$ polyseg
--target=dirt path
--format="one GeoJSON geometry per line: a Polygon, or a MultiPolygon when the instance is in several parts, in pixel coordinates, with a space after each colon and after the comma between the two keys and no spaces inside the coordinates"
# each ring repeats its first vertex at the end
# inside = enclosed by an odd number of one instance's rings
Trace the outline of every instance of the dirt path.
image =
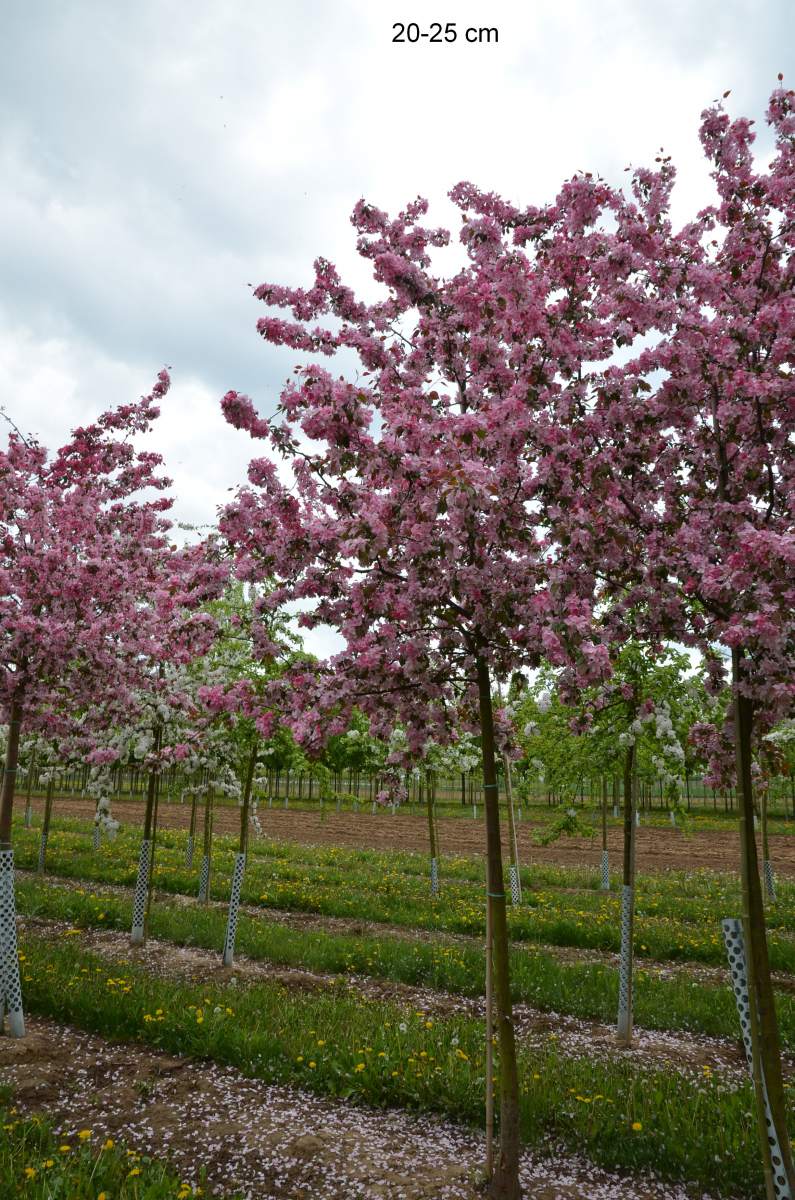
{"type": "MultiPolygon", "coordinates": [[[[143,947],[132,949],[126,932],[91,928],[80,930],[81,947],[114,963],[138,965],[157,977],[228,986],[270,981],[297,993],[331,990],[338,995],[343,988],[363,999],[377,1003],[390,1003],[437,1018],[459,1015],[485,1020],[485,1000],[368,976],[342,976],[284,967],[239,956],[231,970],[222,966],[219,953],[197,947],[187,947],[162,939],[149,938],[143,947]]],[[[617,1044],[613,1025],[542,1012],[526,1004],[516,1003],[512,1011],[518,1040],[528,1048],[541,1049],[553,1039],[559,1052],[572,1057],[586,1057],[591,1061],[630,1061],[645,1067],[659,1067],[701,1076],[705,1069],[720,1075],[722,1086],[733,1086],[745,1079],[746,1067],[737,1041],[678,1032],[635,1029],[632,1047],[626,1048],[617,1044]]],[[[20,919],[20,932],[59,941],[71,926],[65,922],[32,917],[20,919]]]]}
{"type": "MultiPolygon", "coordinates": [[[[259,814],[264,834],[275,839],[313,845],[333,845],[380,850],[428,851],[427,818],[406,813],[328,812],[323,816],[316,812],[260,807],[259,814]]],[[[687,836],[673,828],[655,828],[640,826],[637,831],[637,862],[640,872],[705,869],[736,872],[739,861],[738,834],[730,831],[697,832],[687,836]]],[[[535,845],[531,837],[538,827],[523,821],[517,828],[521,863],[556,863],[560,865],[599,868],[601,849],[600,839],[568,838],[546,848],[535,845]]],[[[485,836],[483,822],[461,818],[439,818],[441,853],[482,856],[485,836]]],[[[795,837],[771,837],[772,855],[776,872],[795,877],[795,837]]],[[[54,816],[93,818],[94,802],[70,798],[57,800],[54,816]]],[[[161,804],[160,821],[166,827],[188,829],[190,817],[189,805],[161,804]]],[[[240,830],[238,808],[217,807],[214,826],[218,833],[235,834],[240,830]]],[[[115,801],[114,813],[123,823],[143,824],[143,806],[140,802],[115,801]]],[[[620,861],[621,830],[610,830],[609,848],[614,865],[620,861]]],[[[41,813],[43,801],[33,800],[34,811],[41,813]]]]}
{"type": "MultiPolygon", "coordinates": [[[[109,1135],[136,1151],[170,1159],[184,1180],[196,1185],[201,1166],[207,1170],[209,1184],[221,1195],[239,1192],[253,1200],[477,1200],[476,1180],[483,1154],[482,1136],[440,1119],[414,1116],[396,1110],[376,1111],[323,1099],[288,1087],[266,1085],[229,1068],[168,1055],[131,1044],[111,1042],[50,1021],[30,1019],[26,1039],[0,1039],[0,1081],[14,1085],[16,1104],[22,1112],[41,1112],[55,1122],[63,1139],[75,1139],[78,1129],[90,1128],[95,1146],[109,1135]]],[[[520,1171],[526,1198],[545,1200],[689,1200],[685,1189],[640,1178],[622,1178],[600,1170],[584,1159],[558,1154],[550,1161],[525,1152],[520,1171]]]]}

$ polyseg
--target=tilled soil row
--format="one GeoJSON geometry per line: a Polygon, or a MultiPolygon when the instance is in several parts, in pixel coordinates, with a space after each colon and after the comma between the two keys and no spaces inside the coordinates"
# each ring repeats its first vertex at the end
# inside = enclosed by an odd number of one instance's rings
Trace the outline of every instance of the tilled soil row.
{"type": "MultiPolygon", "coordinates": [[[[258,813],[265,837],[311,845],[333,845],[378,850],[406,850],[428,852],[427,817],[408,813],[316,812],[260,807],[258,813]]],[[[641,826],[636,831],[637,868],[643,872],[707,869],[726,871],[739,871],[739,834],[727,831],[696,832],[686,835],[679,829],[641,826]]],[[[540,827],[524,821],[516,826],[522,864],[545,863],[599,869],[602,842],[597,838],[566,838],[547,847],[536,845],[532,838],[540,827]]],[[[439,818],[441,853],[481,857],[486,846],[483,820],[439,818]]],[[[770,836],[775,870],[782,875],[795,876],[795,837],[770,836]]],[[[158,820],[164,827],[188,829],[190,821],[190,806],[176,803],[161,803],[158,820]]],[[[71,797],[56,800],[54,817],[93,818],[94,802],[71,797]]],[[[239,832],[239,809],[220,805],[215,809],[215,831],[232,835],[239,832]]],[[[115,801],[114,813],[123,823],[141,826],[145,807],[137,801],[115,801]]],[[[620,863],[622,831],[611,828],[607,841],[614,864],[620,863]]],[[[33,800],[34,811],[41,812],[43,801],[33,800]]],[[[504,851],[507,855],[507,831],[503,828],[504,851]]]]}
{"type": "MultiPolygon", "coordinates": [[[[484,997],[467,997],[435,989],[370,977],[349,975],[342,976],[284,967],[239,956],[232,968],[224,968],[218,954],[204,948],[187,947],[151,936],[142,947],[131,947],[128,936],[118,930],[81,929],[80,944],[86,950],[118,964],[139,966],[157,977],[232,986],[272,981],[295,993],[332,990],[337,995],[343,988],[367,1001],[392,1003],[437,1019],[457,1015],[485,1020],[484,997]]],[[[597,1060],[629,1060],[643,1066],[660,1067],[701,1075],[706,1071],[718,1074],[723,1085],[732,1086],[745,1079],[746,1069],[739,1042],[687,1033],[635,1029],[631,1047],[618,1045],[613,1026],[542,1011],[518,1002],[513,1007],[514,1024],[518,1040],[529,1048],[542,1049],[552,1040],[561,1054],[597,1060]]],[[[66,922],[29,917],[20,918],[20,930],[37,937],[56,939],[73,930],[66,922]]],[[[788,1074],[793,1064],[787,1063],[788,1074]]]]}
{"type": "MultiPolygon", "coordinates": [[[[206,1170],[209,1185],[220,1195],[242,1194],[250,1200],[476,1200],[483,1195],[476,1185],[484,1155],[482,1136],[445,1120],[408,1114],[399,1110],[378,1111],[324,1099],[296,1089],[260,1083],[231,1068],[169,1055],[135,1045],[113,1042],[50,1021],[32,1019],[25,1039],[0,1039],[0,1081],[13,1085],[19,1111],[43,1113],[56,1124],[63,1139],[75,1140],[79,1129],[90,1128],[94,1145],[110,1136],[138,1152],[171,1160],[184,1180],[197,1185],[201,1167],[206,1170]]],[[[551,1146],[547,1156],[524,1153],[520,1173],[525,1196],[544,1200],[690,1200],[685,1189],[642,1177],[624,1178],[596,1168],[585,1159],[554,1152],[551,1146]]]]}

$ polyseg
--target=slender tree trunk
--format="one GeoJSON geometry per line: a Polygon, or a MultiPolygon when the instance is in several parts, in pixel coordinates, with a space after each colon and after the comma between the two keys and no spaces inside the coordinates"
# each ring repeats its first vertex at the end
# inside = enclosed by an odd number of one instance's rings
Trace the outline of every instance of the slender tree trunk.
{"type": "Polygon", "coordinates": [[[502,756],[505,776],[507,817],[509,834],[510,882],[512,902],[519,905],[522,901],[522,894],[517,836],[513,800],[511,762],[507,753],[502,756]]]}
{"type": "Polygon", "coordinates": [[[214,793],[209,788],[205,798],[202,861],[201,865],[198,898],[201,903],[208,903],[210,896],[210,880],[214,793]]]}
{"type": "MultiPolygon", "coordinates": [[[[149,887],[151,871],[152,838],[157,792],[157,776],[154,770],[150,770],[148,778],[143,837],[140,850],[136,886],[134,896],[131,935],[131,945],[140,945],[144,943],[146,917],[150,894],[149,887]]],[[[162,726],[156,725],[154,733],[154,753],[158,754],[162,743],[162,726]]]]}
{"type": "Polygon", "coordinates": [[[624,772],[624,846],[622,888],[620,967],[619,990],[619,1006],[617,1026],[617,1037],[622,1044],[630,1045],[632,1037],[633,984],[633,956],[635,857],[635,791],[636,787],[635,764],[635,748],[634,744],[627,749],[624,772]]]}
{"type": "Polygon", "coordinates": [[[156,843],[158,827],[159,807],[162,777],[159,771],[150,773],[150,787],[153,773],[155,775],[154,784],[154,802],[152,818],[147,891],[147,896],[144,937],[146,935],[146,926],[148,926],[149,918],[153,896],[156,843]]]}
{"type": "Polygon", "coordinates": [[[241,810],[241,821],[238,852],[234,864],[223,956],[223,966],[231,966],[233,962],[241,893],[245,870],[248,841],[249,812],[257,752],[255,739],[252,745],[246,772],[241,810]]]}
{"type": "Polygon", "coordinates": [[[485,1120],[486,1128],[486,1146],[485,1163],[486,1177],[491,1181],[494,1171],[494,1011],[493,986],[493,934],[492,923],[493,910],[487,900],[486,911],[486,941],[485,945],[486,965],[485,990],[486,1052],[485,1076],[486,1088],[485,1120]]]}
{"type": "Polygon", "coordinates": [[[491,925],[493,941],[493,965],[497,1031],[500,1062],[500,1146],[488,1194],[492,1200],[520,1200],[519,1174],[519,1089],[509,972],[509,948],[501,846],[492,702],[489,669],[486,661],[479,652],[476,661],[478,681],[487,853],[487,902],[491,907],[491,925]]]}
{"type": "Polygon", "coordinates": [[[608,838],[608,790],[607,777],[602,775],[601,784],[601,816],[602,838],[601,873],[601,889],[608,892],[610,888],[608,838]]]}
{"type": "Polygon", "coordinates": [[[753,1071],[756,1098],[757,1122],[763,1158],[768,1200],[775,1200],[773,1173],[789,1185],[790,1192],[795,1196],[795,1171],[787,1128],[779,1033],[770,973],[764,909],[753,820],[752,754],[753,704],[740,690],[744,676],[743,652],[735,647],[732,651],[737,788],[740,817],[741,869],[744,938],[746,947],[753,1071]],[[775,1134],[780,1162],[771,1164],[771,1134],[775,1134]],[[772,1129],[767,1128],[767,1106],[772,1129]]]}
{"type": "Polygon", "coordinates": [[[30,829],[32,818],[34,814],[34,806],[32,806],[31,794],[34,789],[34,775],[36,767],[36,752],[35,749],[30,758],[30,766],[28,769],[28,784],[25,789],[25,829],[30,829]]]}
{"type": "Polygon", "coordinates": [[[38,874],[44,874],[46,867],[46,861],[47,847],[50,829],[55,784],[55,780],[51,778],[47,783],[42,827],[41,831],[37,869],[38,874]]]}
{"type": "Polygon", "coordinates": [[[776,896],[775,883],[769,845],[768,826],[768,802],[769,798],[768,787],[764,786],[760,790],[760,812],[763,867],[765,890],[768,901],[775,902],[776,896]]]}
{"type": "Polygon", "coordinates": [[[191,798],[191,811],[185,863],[187,870],[192,869],[193,864],[195,836],[198,795],[198,790],[194,788],[191,798]]]}
{"type": "Polygon", "coordinates": [[[424,779],[420,783],[420,789],[425,791],[429,835],[430,857],[431,887],[431,896],[437,896],[439,888],[437,831],[434,808],[435,797],[431,782],[430,772],[426,772],[424,779]]]}
{"type": "Polygon", "coordinates": [[[11,702],[8,721],[8,736],[0,796],[0,850],[11,850],[12,817],[18,767],[20,737],[23,712],[22,696],[16,696],[11,702]]]}

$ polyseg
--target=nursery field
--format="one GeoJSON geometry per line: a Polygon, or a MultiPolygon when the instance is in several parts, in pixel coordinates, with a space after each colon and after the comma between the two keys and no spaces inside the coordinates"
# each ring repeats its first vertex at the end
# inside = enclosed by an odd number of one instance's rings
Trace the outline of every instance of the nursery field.
{"type": "MultiPolygon", "coordinates": [[[[217,810],[209,900],[197,902],[198,863],[186,866],[185,809],[162,805],[146,944],[133,950],[129,938],[140,836],[135,805],[116,805],[124,824],[116,839],[92,848],[92,824],[75,800],[57,803],[44,876],[36,872],[40,818],[14,829],[20,957],[29,1029],[26,1039],[0,1039],[2,1195],[41,1197],[251,1197],[475,1200],[483,1164],[484,1028],[484,873],[479,822],[441,821],[440,886],[432,897],[422,819],[406,815],[260,810],[264,835],[250,840],[233,968],[220,963],[235,852],[236,809],[217,810]]],[[[563,847],[536,847],[524,822],[522,840],[522,903],[508,907],[515,1025],[519,1048],[523,1186],[532,1200],[683,1200],[687,1197],[758,1198],[764,1193],[753,1126],[753,1108],[719,922],[740,912],[739,877],[732,871],[693,869],[694,842],[707,863],[718,839],[730,863],[731,832],[639,827],[634,1040],[628,1049],[615,1040],[620,935],[618,877],[602,892],[595,849],[587,841],[565,845],[568,862],[550,861],[563,847]],[[654,860],[651,840],[670,848],[664,862],[654,860]]],[[[795,1079],[795,884],[783,879],[769,911],[770,947],[788,1088],[795,1079]]],[[[785,863],[790,839],[773,838],[775,866],[785,863]]]]}
{"type": "MultiPolygon", "coordinates": [[[[423,852],[428,848],[428,821],[423,813],[360,810],[299,807],[292,801],[287,809],[279,799],[273,807],[259,806],[264,831],[274,839],[299,843],[384,850],[401,849],[423,852]]],[[[636,853],[641,871],[694,870],[734,871],[738,860],[737,820],[722,813],[701,812],[688,817],[685,828],[672,828],[667,811],[644,814],[636,835],[636,853]]],[[[524,810],[525,818],[516,825],[521,860],[576,866],[584,864],[598,865],[601,849],[598,818],[591,809],[588,818],[593,821],[594,837],[565,837],[548,846],[538,845],[535,837],[558,816],[558,810],[540,806],[524,810]]],[[[437,816],[442,853],[482,857],[485,834],[481,807],[476,820],[469,816],[437,816]]],[[[776,871],[795,876],[795,820],[770,819],[770,832],[776,871]]],[[[94,800],[67,796],[56,800],[58,817],[94,819],[94,800]]],[[[159,821],[166,828],[187,829],[190,821],[189,805],[169,802],[160,806],[159,821]]],[[[239,812],[236,806],[218,804],[215,809],[214,822],[217,832],[232,834],[239,830],[239,812]]],[[[116,799],[113,805],[124,823],[142,825],[145,806],[140,800],[116,799]]],[[[622,821],[611,816],[608,822],[608,845],[617,862],[622,846],[622,821]]],[[[42,813],[43,799],[33,798],[33,810],[42,813]]],[[[503,822],[503,850],[507,852],[507,823],[503,822]]]]}

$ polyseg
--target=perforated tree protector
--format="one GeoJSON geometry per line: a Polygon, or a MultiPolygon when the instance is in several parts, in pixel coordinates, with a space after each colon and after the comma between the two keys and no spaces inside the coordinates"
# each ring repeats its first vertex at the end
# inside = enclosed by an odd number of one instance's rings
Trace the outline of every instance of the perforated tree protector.
{"type": "Polygon", "coordinates": [[[438,895],[439,887],[438,861],[435,857],[431,859],[431,894],[434,896],[438,895]]]}
{"type": "Polygon", "coordinates": [[[40,838],[38,861],[38,872],[43,872],[45,866],[48,837],[48,832],[42,831],[40,838]]]}
{"type": "Polygon", "coordinates": [[[223,964],[230,967],[233,961],[240,903],[240,899],[246,860],[246,855],[242,853],[237,853],[234,866],[230,898],[226,936],[223,955],[223,964]]]}
{"type": "Polygon", "coordinates": [[[133,903],[133,916],[131,938],[132,944],[141,944],[144,939],[144,928],[149,877],[149,870],[151,843],[150,839],[142,839],[136,885],[133,903]]]}
{"type": "Polygon", "coordinates": [[[766,892],[769,900],[776,901],[776,891],[772,863],[768,860],[764,860],[763,868],[766,892]]]}
{"type": "Polygon", "coordinates": [[[509,869],[510,886],[512,902],[515,905],[520,904],[522,899],[521,888],[521,883],[519,873],[516,865],[512,863],[509,869]]]}
{"type": "Polygon", "coordinates": [[[631,917],[634,888],[625,884],[622,889],[621,916],[621,941],[619,975],[618,1035],[623,1038],[628,1036],[631,1029],[631,1010],[630,1006],[632,949],[631,938],[631,917]]]}
{"type": "Polygon", "coordinates": [[[208,855],[203,855],[200,870],[198,897],[199,901],[204,901],[208,900],[209,890],[210,860],[208,855]]]}
{"type": "Polygon", "coordinates": [[[610,887],[609,858],[609,853],[607,850],[603,850],[601,856],[601,888],[605,891],[609,891],[610,887]]]}
{"type": "Polygon", "coordinates": [[[194,837],[189,835],[187,841],[185,860],[185,865],[187,869],[191,869],[193,864],[194,844],[194,837]]]}
{"type": "Polygon", "coordinates": [[[13,849],[0,850],[0,1028],[2,1028],[4,1016],[7,1012],[9,1033],[13,1037],[23,1037],[25,1033],[17,942],[15,898],[14,891],[14,868],[13,849]]]}
{"type": "MultiPolygon", "coordinates": [[[[727,918],[722,921],[723,936],[727,953],[732,985],[735,997],[749,1072],[753,1071],[750,1003],[746,954],[741,920],[727,918]]],[[[792,1200],[792,1193],[784,1172],[780,1146],[770,1111],[763,1068],[760,1062],[766,1126],[769,1141],[775,1193],[777,1200],[792,1200]]]]}

